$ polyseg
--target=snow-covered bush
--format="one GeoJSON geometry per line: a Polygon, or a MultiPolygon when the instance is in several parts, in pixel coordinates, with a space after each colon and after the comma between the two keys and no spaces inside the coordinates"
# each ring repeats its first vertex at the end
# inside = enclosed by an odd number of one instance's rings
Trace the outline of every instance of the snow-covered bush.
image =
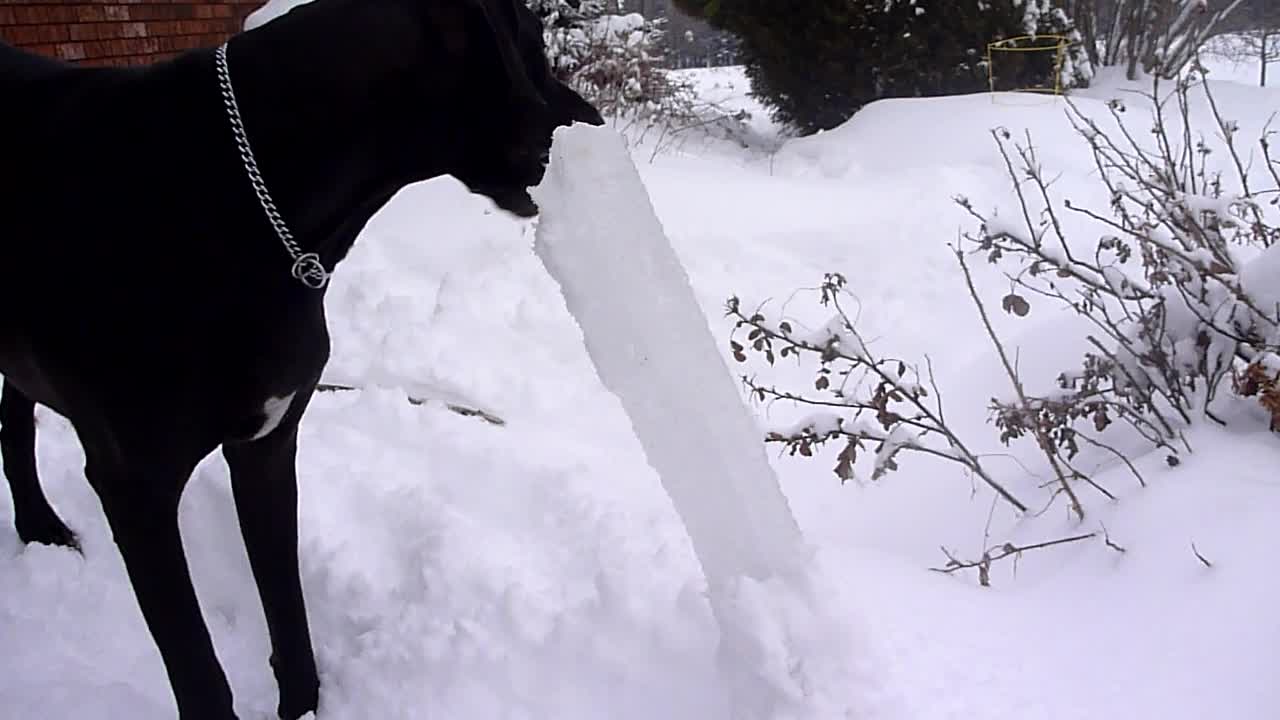
{"type": "Polygon", "coordinates": [[[1020,511],[1025,512],[1028,507],[992,478],[983,466],[981,460],[945,422],[941,401],[930,366],[922,376],[918,366],[897,358],[877,355],[864,341],[841,301],[848,298],[843,275],[828,274],[817,290],[819,303],[834,313],[830,321],[816,332],[801,331],[786,321],[773,322],[758,311],[746,313],[739,298],[729,298],[725,312],[735,323],[729,344],[737,362],[746,362],[748,351],[762,355],[770,365],[785,358],[816,360],[814,394],[769,387],[746,375],[742,379],[754,399],[763,402],[786,401],[816,408],[816,412],[798,423],[774,429],[767,434],[767,442],[781,444],[793,455],[812,456],[815,449],[831,441],[844,443],[833,472],[844,482],[859,476],[859,466],[869,466],[872,481],[898,468],[896,458],[903,451],[921,453],[959,464],[1020,511]]]}
{"type": "Polygon", "coordinates": [[[1086,49],[1094,67],[1124,67],[1129,80],[1137,79],[1139,71],[1171,79],[1190,63],[1196,52],[1221,24],[1243,5],[1243,0],[1070,0],[1069,11],[1081,29],[1086,49]]]}
{"type": "MultiPolygon", "coordinates": [[[[1260,140],[1256,168],[1246,164],[1235,124],[1221,116],[1201,72],[1181,79],[1170,97],[1162,100],[1160,79],[1149,97],[1156,112],[1150,132],[1136,133],[1126,124],[1123,103],[1108,104],[1120,131],[1110,133],[1069,103],[1074,129],[1087,141],[1111,204],[1089,209],[1054,197],[1050,169],[1042,167],[1031,138],[1017,139],[1004,128],[992,131],[1019,202],[1008,212],[982,212],[963,196],[956,199],[981,225],[953,249],[974,302],[1014,391],[1011,399],[992,399],[991,418],[1004,444],[1022,438],[1034,440],[1053,472],[1054,497],[1068,497],[1073,513],[1085,518],[1076,487],[1088,487],[1114,499],[1077,461],[1085,446],[1117,458],[1145,485],[1134,461],[1119,449],[1111,430],[1124,427],[1176,465],[1188,447],[1183,432],[1202,417],[1222,424],[1229,408],[1261,407],[1261,422],[1280,432],[1280,159],[1272,145],[1280,130],[1268,130],[1260,140]],[[1001,303],[1004,311],[1022,317],[1046,299],[1081,315],[1094,329],[1078,367],[1063,368],[1051,393],[1032,391],[1053,383],[1051,377],[1024,380],[1015,355],[1005,350],[973,280],[969,264],[977,257],[998,268],[1011,284],[1001,303]],[[1213,133],[1224,141],[1227,172],[1214,171],[1210,144],[1193,126],[1189,110],[1193,93],[1203,91],[1214,113],[1213,133]],[[1079,213],[1106,229],[1093,243],[1067,236],[1065,213],[1079,213]]],[[[774,387],[750,377],[742,378],[755,401],[792,403],[815,411],[799,423],[771,430],[765,439],[806,458],[827,441],[843,443],[834,471],[843,482],[860,474],[858,463],[867,463],[873,480],[896,468],[895,458],[902,452],[919,452],[960,465],[1016,508],[1026,507],[990,477],[980,459],[946,423],[932,370],[872,352],[843,308],[844,278],[830,274],[818,289],[820,303],[835,309],[833,320],[817,332],[801,332],[731,298],[726,312],[735,321],[730,350],[740,363],[753,351],[772,365],[781,358],[808,359],[815,370],[814,391],[774,387]]],[[[947,568],[975,567],[961,562],[947,568]]]]}
{"type": "Polygon", "coordinates": [[[1148,145],[1124,123],[1125,104],[1113,100],[1108,107],[1121,132],[1109,134],[1072,104],[1070,117],[1077,132],[1086,139],[1110,199],[1110,208],[1088,208],[1055,198],[1030,138],[1021,141],[1002,128],[993,133],[1013,183],[1020,206],[1011,214],[979,213],[964,197],[957,200],[981,222],[979,232],[967,235],[967,248],[1000,268],[1011,284],[1004,309],[1020,315],[1030,312],[1030,298],[1050,299],[1085,317],[1096,329],[1079,367],[1060,373],[1057,392],[993,404],[994,419],[1005,441],[1033,436],[1070,475],[1083,475],[1070,465],[1082,443],[1110,450],[1100,439],[1104,429],[1119,421],[1177,462],[1183,429],[1201,417],[1222,423],[1220,410],[1230,391],[1260,400],[1272,429],[1280,430],[1280,161],[1272,151],[1273,130],[1261,137],[1258,155],[1269,171],[1269,187],[1260,187],[1243,159],[1236,124],[1220,116],[1208,86],[1196,71],[1179,81],[1169,101],[1161,101],[1160,80],[1149,97],[1156,111],[1148,145]],[[1192,125],[1188,110],[1194,90],[1202,90],[1216,118],[1212,132],[1224,139],[1232,176],[1209,169],[1213,150],[1192,125]],[[1088,246],[1067,237],[1062,212],[1080,213],[1102,224],[1108,231],[1088,246]],[[1167,103],[1176,102],[1177,115],[1171,118],[1167,103]]]}
{"type": "Polygon", "coordinates": [[[638,14],[609,14],[601,0],[528,0],[530,6],[543,20],[548,55],[558,76],[570,84],[607,116],[645,122],[670,121],[680,123],[694,120],[696,99],[691,86],[671,75],[664,66],[662,44],[663,20],[647,19],[638,14]]]}
{"type": "Polygon", "coordinates": [[[1015,8],[1022,2],[1022,31],[1033,40],[1042,36],[1059,36],[1065,40],[1066,46],[1062,51],[1060,58],[1053,58],[1058,64],[1056,81],[1059,88],[1066,89],[1088,86],[1094,74],[1093,63],[1084,45],[1084,39],[1074,20],[1062,6],[1059,0],[1014,0],[1013,4],[1015,8]]]}

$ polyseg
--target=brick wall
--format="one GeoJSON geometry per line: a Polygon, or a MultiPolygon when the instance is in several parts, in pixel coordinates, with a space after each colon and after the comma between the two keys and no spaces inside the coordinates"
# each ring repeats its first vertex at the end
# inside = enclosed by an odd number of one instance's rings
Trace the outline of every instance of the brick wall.
{"type": "Polygon", "coordinates": [[[190,48],[215,46],[242,28],[244,17],[262,5],[262,0],[0,0],[0,40],[51,57],[92,65],[140,65],[170,57],[190,48]]]}

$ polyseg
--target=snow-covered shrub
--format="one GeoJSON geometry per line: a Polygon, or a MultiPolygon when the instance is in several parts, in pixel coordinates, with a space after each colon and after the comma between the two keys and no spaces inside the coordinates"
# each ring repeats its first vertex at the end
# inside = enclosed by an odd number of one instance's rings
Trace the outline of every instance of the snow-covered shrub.
{"type": "Polygon", "coordinates": [[[638,14],[609,14],[600,0],[528,0],[530,6],[543,20],[548,55],[558,76],[576,89],[606,116],[649,123],[658,121],[682,123],[694,121],[696,98],[692,87],[671,75],[665,68],[662,48],[663,24],[662,19],[647,19],[638,14]]]}
{"type": "Polygon", "coordinates": [[[753,399],[763,402],[785,401],[815,408],[815,412],[800,422],[768,432],[767,442],[781,444],[793,455],[812,456],[815,449],[829,442],[844,443],[833,472],[844,482],[859,476],[859,465],[869,467],[873,481],[898,468],[896,458],[903,452],[921,453],[959,464],[1023,513],[1028,507],[997,482],[984,468],[980,459],[946,423],[931,367],[922,376],[919,367],[897,358],[877,355],[864,341],[841,301],[848,298],[843,275],[828,274],[817,290],[819,303],[834,312],[828,324],[815,332],[801,331],[786,321],[771,321],[758,311],[746,313],[739,298],[730,298],[725,310],[735,323],[729,342],[735,360],[745,363],[748,351],[762,355],[770,365],[785,358],[816,360],[814,393],[798,392],[761,384],[748,375],[742,378],[753,399]]]}
{"type": "Polygon", "coordinates": [[[1066,45],[1059,58],[1054,58],[1054,62],[1059,62],[1056,80],[1059,88],[1066,89],[1088,86],[1094,74],[1093,63],[1084,45],[1084,39],[1074,20],[1057,0],[1014,0],[1014,8],[1022,1],[1022,31],[1032,39],[1042,36],[1059,36],[1065,39],[1066,45]]]}
{"type": "MultiPolygon", "coordinates": [[[[1140,484],[1145,480],[1109,429],[1124,427],[1177,465],[1188,448],[1183,431],[1203,417],[1222,424],[1230,409],[1261,407],[1261,422],[1280,433],[1280,158],[1272,147],[1280,129],[1264,132],[1253,166],[1245,163],[1236,125],[1220,116],[1202,73],[1180,79],[1171,98],[1163,101],[1159,78],[1150,96],[1156,114],[1149,132],[1135,133],[1125,124],[1125,106],[1116,100],[1108,105],[1120,131],[1109,133],[1069,102],[1071,121],[1091,149],[1099,181],[1108,190],[1109,207],[1087,208],[1054,198],[1050,170],[1042,166],[1030,137],[1018,140],[1004,128],[992,131],[1019,200],[1012,212],[981,212],[962,196],[956,200],[981,223],[954,250],[974,303],[1012,385],[1013,397],[991,401],[991,419],[1004,444],[1023,438],[1036,442],[1053,472],[1054,497],[1067,496],[1073,513],[1085,518],[1075,487],[1087,487],[1114,498],[1077,463],[1083,447],[1109,454],[1125,464],[1140,484]],[[1047,299],[1083,316],[1094,328],[1078,367],[1064,368],[1057,378],[1025,378],[997,335],[969,270],[972,258],[982,258],[1003,272],[1011,287],[1000,303],[1006,313],[1022,316],[1047,299]],[[1189,111],[1193,92],[1204,91],[1216,120],[1210,132],[1224,139],[1227,171],[1212,170],[1214,150],[1193,125],[1189,111]],[[1064,213],[1084,214],[1107,230],[1092,243],[1068,238],[1064,213]],[[1032,391],[1056,383],[1051,393],[1032,391]]],[[[739,363],[755,352],[771,365],[783,358],[808,359],[816,370],[812,390],[780,388],[743,376],[751,396],[759,402],[787,402],[815,411],[798,423],[772,429],[765,439],[805,457],[832,440],[843,445],[833,472],[844,481],[860,475],[865,462],[873,480],[896,468],[895,457],[913,451],[959,464],[1017,509],[1026,507],[987,474],[981,460],[946,423],[931,370],[871,351],[842,305],[844,278],[830,274],[817,290],[820,302],[836,311],[831,321],[817,332],[801,332],[731,298],[726,311],[734,323],[730,349],[739,363]]]]}
{"type": "Polygon", "coordinates": [[[1222,23],[1243,6],[1243,0],[1107,0],[1070,0],[1069,11],[1080,27],[1084,38],[1084,45],[1095,67],[1124,67],[1129,80],[1137,79],[1139,71],[1171,79],[1187,66],[1197,51],[1222,23]]]}
{"type": "Polygon", "coordinates": [[[993,404],[994,419],[1005,441],[1032,436],[1072,474],[1080,475],[1069,463],[1083,444],[1112,450],[1100,440],[1102,432],[1116,421],[1127,425],[1177,464],[1182,430],[1201,416],[1222,423],[1219,411],[1231,392],[1260,400],[1273,430],[1280,427],[1280,161],[1272,151],[1272,130],[1260,140],[1260,157],[1269,171],[1270,187],[1258,187],[1242,157],[1236,124],[1219,116],[1212,94],[1198,72],[1179,81],[1172,97],[1178,108],[1176,125],[1161,97],[1159,79],[1149,98],[1156,112],[1150,134],[1132,133],[1124,120],[1125,105],[1115,100],[1108,106],[1121,131],[1111,135],[1072,105],[1072,123],[1091,148],[1098,174],[1111,199],[1109,209],[1089,208],[1056,199],[1029,137],[1022,141],[1001,128],[993,133],[1013,182],[1019,205],[1012,214],[979,213],[964,197],[957,200],[982,223],[978,232],[967,235],[967,247],[1001,269],[1011,285],[1004,309],[1022,315],[1031,309],[1030,298],[1056,301],[1087,319],[1096,328],[1080,366],[1060,373],[1057,392],[993,404]],[[1192,125],[1188,109],[1194,89],[1202,88],[1217,120],[1211,131],[1224,139],[1233,177],[1209,169],[1213,150],[1192,125]],[[1088,215],[1108,231],[1088,246],[1066,237],[1062,211],[1088,215]],[[1138,140],[1142,135],[1155,139],[1147,146],[1138,140]]]}

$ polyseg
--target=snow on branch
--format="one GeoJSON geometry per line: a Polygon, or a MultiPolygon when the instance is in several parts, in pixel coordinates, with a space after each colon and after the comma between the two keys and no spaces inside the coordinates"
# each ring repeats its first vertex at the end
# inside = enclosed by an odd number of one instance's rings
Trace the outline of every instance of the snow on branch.
{"type": "Polygon", "coordinates": [[[989,474],[978,458],[946,423],[943,407],[930,367],[927,371],[928,388],[918,367],[897,358],[879,356],[867,346],[840,301],[845,294],[845,277],[828,273],[819,288],[819,303],[836,311],[831,321],[815,332],[801,332],[786,321],[773,322],[758,312],[747,314],[736,296],[727,302],[727,315],[736,320],[729,344],[735,360],[745,363],[748,352],[762,355],[769,364],[788,357],[816,359],[814,394],[797,393],[762,384],[747,375],[742,378],[752,397],[761,402],[785,401],[814,408],[817,412],[798,423],[769,432],[765,441],[783,445],[792,455],[812,456],[815,449],[831,441],[844,443],[833,472],[844,482],[854,478],[859,460],[868,459],[873,481],[898,468],[897,459],[902,452],[920,453],[958,464],[980,479],[1021,513],[1029,508],[989,474]]]}
{"type": "Polygon", "coordinates": [[[1268,415],[1272,429],[1280,431],[1280,312],[1280,173],[1271,154],[1272,129],[1265,130],[1259,143],[1274,187],[1261,188],[1242,157],[1237,125],[1224,117],[1201,71],[1178,81],[1173,95],[1163,100],[1158,77],[1147,99],[1154,109],[1149,137],[1140,142],[1126,121],[1124,104],[1114,101],[1107,106],[1119,130],[1108,133],[1069,100],[1069,115],[1076,130],[1088,143],[1099,178],[1111,196],[1108,209],[1082,207],[1056,197],[1029,135],[1017,140],[1004,128],[992,133],[1014,189],[1016,211],[981,213],[963,196],[956,201],[980,223],[978,232],[965,234],[965,252],[981,256],[1001,270],[1011,287],[1003,302],[1006,311],[1025,316],[1031,309],[1029,298],[1043,298],[1071,309],[1095,327],[1079,369],[1060,373],[1057,392],[992,406],[1005,443],[1029,435],[1072,475],[1083,475],[1070,465],[1082,444],[1105,449],[1125,462],[1142,483],[1132,463],[1100,439],[1103,431],[1119,420],[1177,464],[1183,428],[1202,416],[1221,423],[1217,409],[1228,386],[1239,396],[1255,398],[1268,415]],[[1224,150],[1216,150],[1194,126],[1190,97],[1197,88],[1204,93],[1213,117],[1211,130],[1224,150]],[[1104,232],[1090,245],[1066,237],[1062,213],[1071,212],[1093,220],[1104,232]],[[1224,171],[1211,169],[1210,156],[1225,151],[1224,171]]]}

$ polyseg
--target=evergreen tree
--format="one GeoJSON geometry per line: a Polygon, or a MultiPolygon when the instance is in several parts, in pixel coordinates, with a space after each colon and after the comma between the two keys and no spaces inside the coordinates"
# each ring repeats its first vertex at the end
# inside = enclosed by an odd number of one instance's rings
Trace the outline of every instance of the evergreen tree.
{"type": "MultiPolygon", "coordinates": [[[[840,124],[862,106],[880,98],[928,96],[981,91],[990,86],[987,43],[1017,36],[1055,34],[1077,37],[1068,16],[1050,0],[794,0],[785,3],[769,0],[675,0],[684,11],[698,14],[741,37],[741,53],[756,96],[772,109],[776,118],[808,133],[840,124]]],[[[1081,49],[1074,46],[1062,68],[1064,78],[1054,77],[1058,66],[1055,52],[1013,54],[997,76],[1001,87],[1072,86],[1088,82],[1089,62],[1081,49]]]]}

